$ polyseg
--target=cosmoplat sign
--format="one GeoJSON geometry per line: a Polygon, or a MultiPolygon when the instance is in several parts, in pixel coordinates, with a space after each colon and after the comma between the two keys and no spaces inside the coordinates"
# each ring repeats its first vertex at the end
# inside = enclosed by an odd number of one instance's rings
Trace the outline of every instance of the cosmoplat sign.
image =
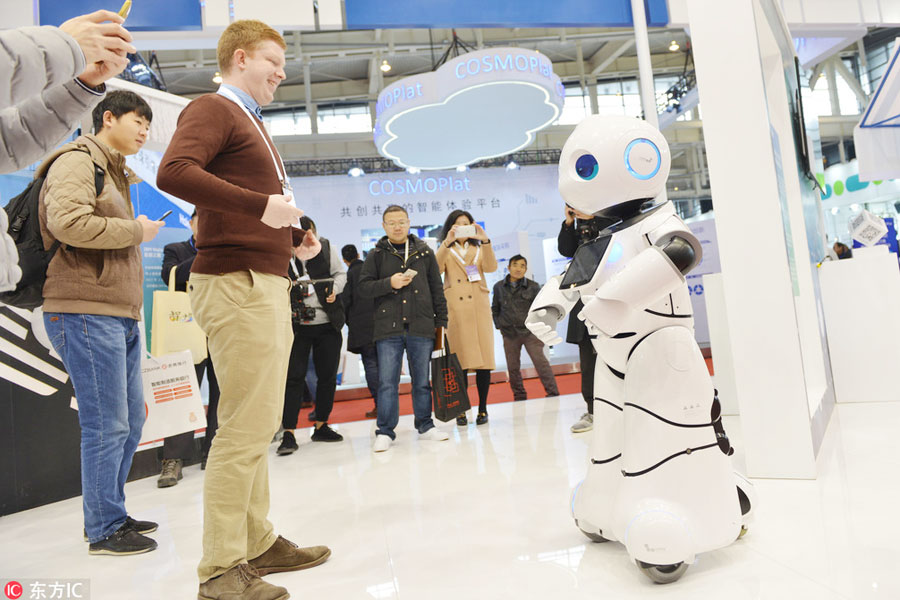
{"type": "Polygon", "coordinates": [[[464,54],[447,62],[435,71],[402,79],[385,88],[377,98],[374,140],[379,153],[401,166],[423,169],[448,169],[516,151],[530,144],[536,132],[556,120],[562,109],[564,98],[563,87],[548,58],[536,51],[518,48],[492,48],[464,54]]]}

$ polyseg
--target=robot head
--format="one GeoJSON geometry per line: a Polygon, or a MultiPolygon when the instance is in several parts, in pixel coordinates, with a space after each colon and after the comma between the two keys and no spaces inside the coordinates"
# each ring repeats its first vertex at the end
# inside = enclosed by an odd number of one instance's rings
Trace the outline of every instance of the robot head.
{"type": "Polygon", "coordinates": [[[577,125],[562,149],[559,164],[559,191],[566,204],[583,213],[594,214],[631,200],[655,198],[663,192],[670,168],[671,157],[667,143],[661,132],[643,120],[627,117],[594,115],[586,118],[577,125]]]}

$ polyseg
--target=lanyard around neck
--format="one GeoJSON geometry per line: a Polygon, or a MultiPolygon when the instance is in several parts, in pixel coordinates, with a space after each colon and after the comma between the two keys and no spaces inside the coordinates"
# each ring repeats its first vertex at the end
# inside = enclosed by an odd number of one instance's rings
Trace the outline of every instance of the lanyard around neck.
{"type": "MultiPolygon", "coordinates": [[[[450,250],[458,260],[462,266],[466,266],[466,264],[463,256],[462,256],[456,251],[454,247],[449,247],[450,250]]],[[[472,264],[475,265],[477,264],[480,253],[481,246],[477,246],[475,257],[472,264]]],[[[468,241],[463,246],[464,251],[466,251],[468,246],[468,241]]],[[[454,246],[460,243],[457,241],[454,246]]]]}
{"type": "Polygon", "coordinates": [[[224,87],[220,87],[217,93],[227,98],[239,106],[247,116],[253,124],[262,138],[270,155],[283,188],[291,188],[286,177],[286,170],[280,156],[276,159],[276,154],[270,144],[268,139],[261,129],[257,118],[252,115],[248,109],[235,93],[229,89],[224,87]]]}

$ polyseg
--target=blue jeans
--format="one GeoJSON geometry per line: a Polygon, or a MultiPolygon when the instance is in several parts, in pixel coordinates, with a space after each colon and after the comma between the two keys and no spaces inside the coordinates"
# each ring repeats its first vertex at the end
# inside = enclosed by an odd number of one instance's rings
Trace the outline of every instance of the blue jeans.
{"type": "Polygon", "coordinates": [[[44,322],[51,343],[61,358],[75,390],[81,431],[81,467],[84,525],[90,542],[100,541],[115,532],[124,524],[126,517],[124,486],[140,439],[145,417],[141,371],[142,346],[137,321],[129,318],[82,314],[58,313],[44,313],[44,322]]]}
{"type": "Polygon", "coordinates": [[[376,345],[378,362],[379,382],[377,409],[377,425],[376,434],[389,436],[392,440],[396,437],[394,432],[399,420],[399,386],[403,353],[405,348],[412,382],[412,398],[416,429],[421,434],[433,428],[431,388],[429,374],[430,362],[434,344],[433,339],[404,334],[377,341],[376,345]]]}

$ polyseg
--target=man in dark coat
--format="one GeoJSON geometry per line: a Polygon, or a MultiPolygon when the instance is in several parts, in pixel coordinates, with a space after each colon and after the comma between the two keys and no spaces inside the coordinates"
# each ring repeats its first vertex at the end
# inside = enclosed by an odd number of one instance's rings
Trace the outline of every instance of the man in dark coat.
{"type": "Polygon", "coordinates": [[[374,409],[366,413],[366,418],[375,418],[377,414],[378,369],[377,352],[374,342],[374,299],[360,296],[358,283],[363,262],[360,258],[357,248],[349,243],[341,249],[342,258],[347,266],[347,283],[341,296],[348,326],[347,351],[360,355],[365,372],[366,382],[374,402],[374,409]]]}
{"type": "MultiPolygon", "coordinates": [[[[584,322],[576,317],[583,307],[580,299],[570,312],[566,342],[578,345],[581,374],[581,391],[587,406],[587,411],[570,429],[575,433],[590,431],[593,425],[593,387],[596,353],[584,322]]],[[[600,231],[611,223],[602,218],[578,212],[567,206],[565,206],[565,218],[558,236],[558,251],[563,257],[572,258],[580,245],[597,237],[600,231]]]]}
{"type": "Polygon", "coordinates": [[[509,274],[505,278],[494,285],[493,292],[492,310],[494,325],[502,334],[510,385],[515,400],[526,400],[527,396],[520,368],[520,357],[523,344],[539,375],[547,397],[559,396],[557,384],[548,360],[543,351],[544,344],[525,327],[525,320],[529,310],[541,287],[538,283],[525,277],[527,270],[527,259],[519,253],[510,258],[508,265],[509,274]]]}
{"type": "MultiPolygon", "coordinates": [[[[163,280],[167,285],[171,270],[175,268],[175,291],[185,291],[194,259],[197,253],[195,240],[199,219],[195,210],[190,220],[192,234],[191,238],[183,242],[167,244],[164,248],[164,256],[161,274],[163,280]]],[[[164,441],[161,473],[157,483],[158,487],[172,487],[181,479],[184,460],[190,457],[194,431],[168,437],[164,441]]],[[[208,453],[217,428],[217,409],[219,397],[219,388],[211,360],[209,356],[195,366],[199,386],[205,372],[208,378],[209,398],[206,435],[201,447],[201,469],[205,469],[208,453]]]]}

